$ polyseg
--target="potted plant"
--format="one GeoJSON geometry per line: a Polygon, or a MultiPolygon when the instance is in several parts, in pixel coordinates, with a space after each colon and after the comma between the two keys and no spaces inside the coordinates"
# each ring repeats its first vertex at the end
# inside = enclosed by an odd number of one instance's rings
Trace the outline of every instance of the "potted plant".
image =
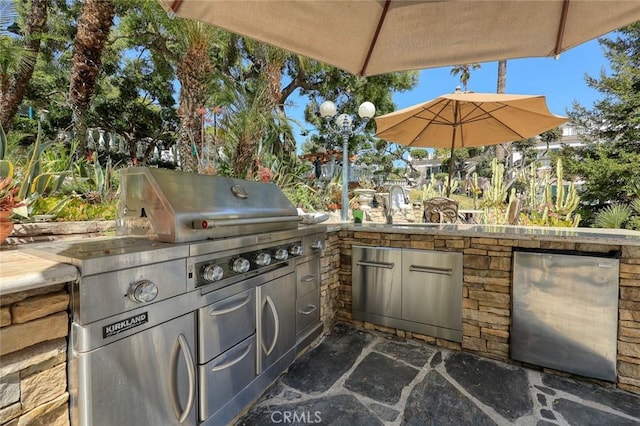
{"type": "Polygon", "coordinates": [[[12,179],[11,175],[5,178],[0,177],[0,244],[4,242],[11,233],[13,229],[13,223],[9,217],[13,212],[14,208],[22,206],[24,204],[16,199],[19,188],[12,179]]]}
{"type": "Polygon", "coordinates": [[[369,208],[373,200],[374,196],[376,192],[373,183],[369,180],[361,180],[359,183],[358,188],[354,189],[353,191],[362,207],[369,208]]]}

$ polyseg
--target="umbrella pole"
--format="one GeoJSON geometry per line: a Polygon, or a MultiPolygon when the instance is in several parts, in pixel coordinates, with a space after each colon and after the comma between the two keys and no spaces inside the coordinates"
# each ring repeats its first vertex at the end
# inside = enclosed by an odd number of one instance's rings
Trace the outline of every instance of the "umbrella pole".
{"type": "Polygon", "coordinates": [[[455,137],[456,135],[457,125],[454,125],[451,149],[450,157],[449,172],[449,176],[447,186],[447,198],[451,197],[450,196],[451,186],[454,164],[455,137]]]}
{"type": "Polygon", "coordinates": [[[447,185],[447,198],[449,198],[451,189],[453,172],[454,164],[454,154],[456,135],[458,124],[459,123],[458,116],[459,111],[458,107],[459,107],[458,101],[454,101],[454,112],[453,116],[454,120],[453,127],[450,158],[449,171],[449,177],[447,185]]]}

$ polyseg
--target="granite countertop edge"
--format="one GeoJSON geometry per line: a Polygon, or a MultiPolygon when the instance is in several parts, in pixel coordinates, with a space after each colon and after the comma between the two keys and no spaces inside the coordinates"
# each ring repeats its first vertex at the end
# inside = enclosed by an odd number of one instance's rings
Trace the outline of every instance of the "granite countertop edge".
{"type": "Polygon", "coordinates": [[[79,277],[79,271],[75,266],[46,259],[18,250],[4,250],[0,252],[0,287],[0,296],[40,288],[51,286],[57,284],[77,281],[79,277]]]}
{"type": "Polygon", "coordinates": [[[456,236],[462,237],[549,241],[569,241],[579,243],[591,243],[595,244],[640,246],[640,232],[619,229],[583,228],[537,227],[500,225],[448,224],[374,224],[335,223],[327,225],[327,232],[335,232],[343,230],[357,232],[399,233],[404,234],[456,236]]]}

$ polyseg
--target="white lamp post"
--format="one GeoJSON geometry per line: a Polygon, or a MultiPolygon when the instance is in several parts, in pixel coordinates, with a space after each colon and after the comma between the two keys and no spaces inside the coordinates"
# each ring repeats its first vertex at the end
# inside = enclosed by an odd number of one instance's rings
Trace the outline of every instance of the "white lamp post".
{"type": "MultiPolygon", "coordinates": [[[[347,221],[348,203],[348,169],[349,165],[348,160],[348,145],[349,137],[354,134],[356,130],[352,125],[352,117],[346,114],[340,114],[335,120],[335,125],[331,125],[330,120],[336,115],[337,109],[335,104],[331,101],[324,101],[320,107],[320,116],[325,119],[331,132],[342,137],[343,143],[342,191],[341,219],[343,223],[347,221]]],[[[359,106],[358,115],[364,120],[364,124],[375,115],[375,106],[370,102],[364,102],[359,106]]]]}

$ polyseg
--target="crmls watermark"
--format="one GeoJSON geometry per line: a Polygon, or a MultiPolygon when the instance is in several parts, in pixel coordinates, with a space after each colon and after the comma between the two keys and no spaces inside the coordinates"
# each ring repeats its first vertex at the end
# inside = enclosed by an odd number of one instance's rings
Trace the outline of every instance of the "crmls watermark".
{"type": "Polygon", "coordinates": [[[303,411],[299,412],[295,411],[273,411],[270,416],[271,421],[275,424],[317,424],[322,423],[321,412],[317,411],[313,412],[307,411],[303,411]]]}

